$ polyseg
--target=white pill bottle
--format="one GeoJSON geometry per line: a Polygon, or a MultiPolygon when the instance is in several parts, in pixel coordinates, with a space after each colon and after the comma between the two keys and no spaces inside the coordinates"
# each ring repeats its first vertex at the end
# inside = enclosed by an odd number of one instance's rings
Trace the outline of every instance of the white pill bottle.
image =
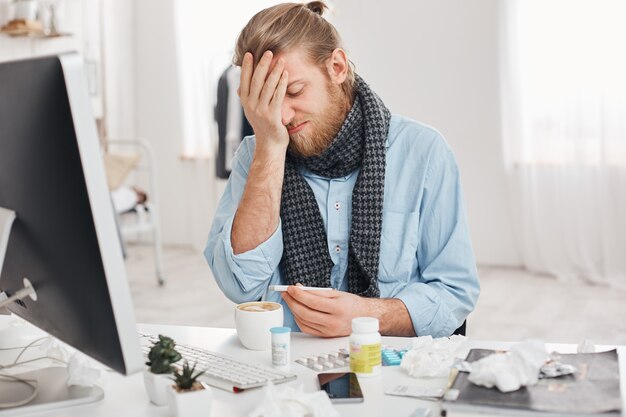
{"type": "Polygon", "coordinates": [[[359,317],[352,319],[352,332],[350,336],[350,369],[360,377],[368,377],[380,375],[381,370],[381,336],[379,332],[379,323],[378,319],[370,317],[359,317]]]}
{"type": "Polygon", "coordinates": [[[291,327],[272,327],[270,330],[271,333],[272,365],[277,368],[288,368],[290,364],[290,337],[291,327]]]}

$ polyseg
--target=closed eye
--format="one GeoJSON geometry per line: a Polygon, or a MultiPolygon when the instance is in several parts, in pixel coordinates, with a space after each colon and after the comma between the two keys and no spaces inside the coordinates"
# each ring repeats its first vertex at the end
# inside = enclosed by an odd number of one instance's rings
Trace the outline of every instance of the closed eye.
{"type": "Polygon", "coordinates": [[[304,89],[305,88],[303,88],[296,92],[287,92],[287,96],[292,97],[296,97],[302,94],[304,89]]]}

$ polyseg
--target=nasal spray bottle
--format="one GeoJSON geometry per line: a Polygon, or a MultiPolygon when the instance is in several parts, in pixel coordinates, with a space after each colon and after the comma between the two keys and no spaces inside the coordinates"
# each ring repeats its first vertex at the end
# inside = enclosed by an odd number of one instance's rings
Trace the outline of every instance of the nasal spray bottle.
{"type": "Polygon", "coordinates": [[[350,336],[350,369],[360,377],[365,377],[376,376],[380,374],[382,365],[381,348],[381,336],[379,332],[379,323],[378,319],[369,317],[359,317],[352,320],[352,332],[350,336]]]}

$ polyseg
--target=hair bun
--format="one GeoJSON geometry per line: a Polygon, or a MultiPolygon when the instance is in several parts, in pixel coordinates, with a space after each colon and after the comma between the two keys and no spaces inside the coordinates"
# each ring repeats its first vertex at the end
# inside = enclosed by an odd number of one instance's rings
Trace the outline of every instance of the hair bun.
{"type": "Polygon", "coordinates": [[[322,1],[311,1],[306,4],[306,7],[311,11],[321,16],[322,16],[326,8],[328,10],[328,6],[322,1]]]}

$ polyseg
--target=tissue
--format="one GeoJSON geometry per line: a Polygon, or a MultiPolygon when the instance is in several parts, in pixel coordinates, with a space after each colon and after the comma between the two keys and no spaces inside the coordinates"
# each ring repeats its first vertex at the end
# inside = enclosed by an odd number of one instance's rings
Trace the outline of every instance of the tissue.
{"type": "Polygon", "coordinates": [[[45,352],[46,357],[56,360],[65,364],[68,376],[67,385],[70,386],[74,385],[78,386],[91,387],[97,383],[100,386],[105,386],[107,382],[106,374],[102,371],[102,367],[83,354],[68,346],[54,337],[47,337],[38,348],[45,352]]]}
{"type": "Polygon", "coordinates": [[[73,386],[93,387],[100,379],[102,374],[101,370],[91,365],[89,360],[77,351],[71,358],[67,366],[68,377],[67,386],[73,386]]]}
{"type": "Polygon", "coordinates": [[[45,351],[48,358],[54,359],[67,364],[71,356],[71,353],[67,346],[59,341],[53,337],[49,337],[43,341],[39,348],[40,350],[45,351]]]}
{"type": "Polygon", "coordinates": [[[407,371],[412,377],[447,377],[455,359],[455,354],[460,345],[467,340],[465,336],[455,335],[448,338],[446,337],[433,339],[431,336],[425,336],[414,338],[412,348],[404,354],[401,364],[401,367],[407,371]]]}
{"type": "Polygon", "coordinates": [[[495,353],[476,361],[471,364],[471,371],[468,378],[470,382],[489,388],[496,387],[502,392],[510,392],[518,390],[520,387],[533,385],[538,382],[539,374],[541,368],[548,358],[544,343],[536,341],[526,342],[515,345],[511,348],[509,353],[495,353]]]}
{"type": "Polygon", "coordinates": [[[263,398],[259,404],[249,415],[249,417],[340,417],[339,413],[335,410],[325,391],[318,391],[311,393],[304,393],[302,386],[297,388],[287,387],[280,391],[270,382],[264,389],[263,394],[263,398]]]}

